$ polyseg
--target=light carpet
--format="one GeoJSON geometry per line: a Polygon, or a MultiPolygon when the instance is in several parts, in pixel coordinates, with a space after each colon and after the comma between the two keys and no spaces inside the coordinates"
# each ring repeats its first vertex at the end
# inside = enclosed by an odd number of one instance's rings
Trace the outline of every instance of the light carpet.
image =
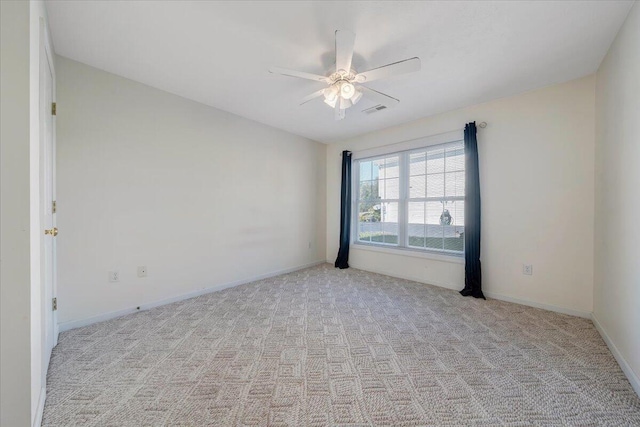
{"type": "Polygon", "coordinates": [[[353,269],[337,270],[328,264],[259,281],[63,333],[53,353],[47,384],[47,395],[43,426],[234,426],[300,426],[373,425],[418,426],[462,425],[619,426],[640,425],[640,401],[590,320],[505,302],[462,297],[455,291],[353,269]]]}

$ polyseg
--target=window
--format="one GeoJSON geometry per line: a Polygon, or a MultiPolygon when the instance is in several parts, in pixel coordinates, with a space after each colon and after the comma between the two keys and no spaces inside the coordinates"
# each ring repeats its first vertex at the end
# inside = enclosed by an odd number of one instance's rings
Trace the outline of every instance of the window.
{"type": "Polygon", "coordinates": [[[354,220],[356,224],[354,238],[357,243],[418,250],[461,254],[464,250],[464,199],[465,193],[464,148],[462,140],[419,149],[356,160],[354,167],[356,178],[354,220]]]}

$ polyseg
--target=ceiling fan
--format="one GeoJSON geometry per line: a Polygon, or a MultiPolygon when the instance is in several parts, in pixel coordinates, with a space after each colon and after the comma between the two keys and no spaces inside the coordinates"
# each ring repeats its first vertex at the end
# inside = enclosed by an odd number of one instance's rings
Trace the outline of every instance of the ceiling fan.
{"type": "Polygon", "coordinates": [[[416,57],[389,64],[360,73],[352,68],[352,62],[355,40],[355,34],[346,30],[336,30],[335,35],[336,67],[335,72],[326,76],[275,67],[270,67],[269,72],[277,74],[328,83],[328,87],[317,91],[303,98],[301,105],[324,95],[324,102],[333,108],[336,121],[345,118],[345,111],[354,105],[364,96],[377,103],[389,107],[397,105],[399,100],[365,86],[362,84],[373,81],[420,70],[421,64],[420,59],[416,57]]]}

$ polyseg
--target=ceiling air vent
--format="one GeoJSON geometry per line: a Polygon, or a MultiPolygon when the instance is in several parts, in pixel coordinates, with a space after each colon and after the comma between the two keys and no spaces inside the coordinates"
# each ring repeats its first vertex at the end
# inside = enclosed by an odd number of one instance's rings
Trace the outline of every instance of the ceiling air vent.
{"type": "Polygon", "coordinates": [[[380,104],[373,107],[363,110],[363,112],[367,114],[371,114],[385,109],[388,108],[384,105],[380,104]]]}

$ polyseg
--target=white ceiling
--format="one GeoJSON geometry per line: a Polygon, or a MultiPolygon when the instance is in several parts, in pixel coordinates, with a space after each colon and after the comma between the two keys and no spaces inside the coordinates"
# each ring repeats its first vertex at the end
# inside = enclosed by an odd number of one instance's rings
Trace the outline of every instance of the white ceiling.
{"type": "Polygon", "coordinates": [[[58,54],[163,90],[322,142],[332,142],[417,119],[440,112],[475,104],[588,75],[596,70],[630,9],[633,1],[409,2],[310,2],[103,1],[50,1],[47,6],[55,49],[58,54]],[[398,107],[368,115],[360,111],[375,104],[364,99],[348,112],[345,120],[335,122],[332,109],[318,99],[302,106],[298,103],[305,96],[323,87],[321,83],[271,74],[266,70],[273,65],[327,75],[334,62],[334,33],[335,29],[347,29],[356,33],[354,69],[361,71],[414,56],[422,58],[421,72],[370,83],[370,87],[400,99],[398,107]]]}

